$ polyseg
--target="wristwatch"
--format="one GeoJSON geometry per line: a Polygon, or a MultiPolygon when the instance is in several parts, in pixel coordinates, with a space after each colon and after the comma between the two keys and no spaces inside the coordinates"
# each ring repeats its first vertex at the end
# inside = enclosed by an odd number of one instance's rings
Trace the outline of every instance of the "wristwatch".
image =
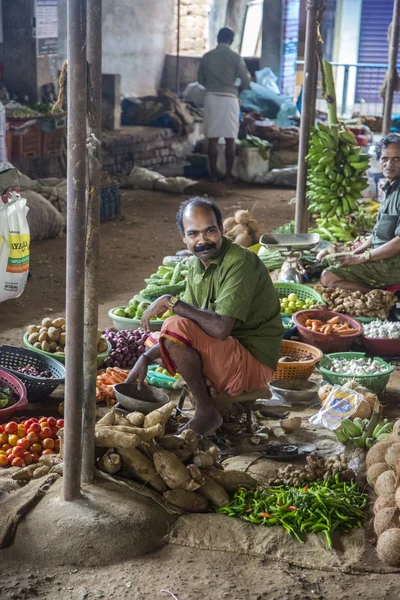
{"type": "Polygon", "coordinates": [[[168,301],[169,306],[171,307],[173,313],[174,306],[175,307],[180,300],[180,298],[175,296],[172,296],[168,301]]]}
{"type": "Polygon", "coordinates": [[[366,250],[364,253],[364,258],[366,262],[370,260],[372,255],[371,256],[371,252],[370,250],[366,250]]]}

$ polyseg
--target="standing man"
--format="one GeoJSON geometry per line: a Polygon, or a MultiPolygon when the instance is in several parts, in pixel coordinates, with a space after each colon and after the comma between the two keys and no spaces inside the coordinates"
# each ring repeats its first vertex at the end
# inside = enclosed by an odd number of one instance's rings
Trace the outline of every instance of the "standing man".
{"type": "Polygon", "coordinates": [[[226,170],[225,181],[228,183],[232,182],[232,170],[235,153],[235,142],[239,129],[239,107],[238,94],[239,86],[237,80],[240,79],[240,86],[245,89],[249,88],[251,76],[243,59],[230,47],[234,38],[234,31],[228,27],[224,27],[219,31],[217,40],[218,44],[215,49],[205,54],[201,60],[198,75],[198,82],[206,88],[204,111],[205,115],[204,126],[204,132],[208,142],[208,154],[212,181],[218,181],[217,172],[217,146],[219,138],[225,138],[226,146],[226,170]]]}

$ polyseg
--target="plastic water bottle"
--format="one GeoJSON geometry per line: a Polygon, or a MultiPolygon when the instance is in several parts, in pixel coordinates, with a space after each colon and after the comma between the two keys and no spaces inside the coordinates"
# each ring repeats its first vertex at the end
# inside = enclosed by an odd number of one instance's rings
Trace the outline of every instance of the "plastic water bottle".
{"type": "Polygon", "coordinates": [[[2,102],[0,102],[0,163],[7,162],[8,158],[7,156],[6,137],[6,113],[5,108],[2,102]]]}

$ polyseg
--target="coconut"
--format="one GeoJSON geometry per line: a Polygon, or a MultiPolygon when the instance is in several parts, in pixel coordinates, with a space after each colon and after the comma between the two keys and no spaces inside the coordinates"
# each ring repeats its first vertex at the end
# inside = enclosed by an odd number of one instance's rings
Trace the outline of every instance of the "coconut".
{"type": "Polygon", "coordinates": [[[333,386],[329,384],[324,384],[326,385],[321,386],[318,391],[318,396],[321,403],[322,405],[325,402],[328,396],[331,391],[333,386]]]}
{"type": "Polygon", "coordinates": [[[400,566],[400,529],[392,528],[384,532],[378,539],[377,548],[377,552],[380,559],[385,563],[391,566],[400,566]]]}
{"type": "Polygon", "coordinates": [[[391,507],[387,508],[384,508],[377,512],[374,519],[374,530],[378,538],[381,534],[389,529],[396,528],[400,526],[400,520],[399,522],[400,513],[399,509],[391,507]]]}
{"type": "Polygon", "coordinates": [[[393,440],[387,439],[388,440],[383,440],[376,443],[368,452],[366,458],[366,465],[368,469],[372,464],[385,462],[385,454],[387,449],[393,444],[393,440]]]}
{"type": "Polygon", "coordinates": [[[241,234],[245,233],[245,229],[243,225],[241,224],[237,224],[230,230],[226,233],[227,237],[234,239],[240,234],[241,234]]]}
{"type": "Polygon", "coordinates": [[[396,504],[395,495],[393,494],[385,494],[378,497],[374,505],[374,512],[376,513],[380,511],[385,508],[396,508],[396,504]]]}
{"type": "Polygon", "coordinates": [[[246,233],[242,233],[238,235],[234,238],[235,243],[247,248],[251,246],[253,243],[252,237],[248,234],[246,233]]]}
{"type": "Polygon", "coordinates": [[[236,211],[234,216],[236,223],[245,225],[249,222],[251,218],[248,210],[240,210],[236,211]]]}
{"type": "Polygon", "coordinates": [[[396,492],[397,484],[397,480],[396,475],[391,471],[389,470],[382,473],[377,479],[374,487],[377,494],[379,496],[387,494],[393,494],[396,492]]]}
{"type": "Polygon", "coordinates": [[[367,473],[367,480],[370,485],[373,486],[375,485],[376,481],[380,475],[384,472],[389,470],[389,468],[385,461],[382,463],[376,463],[372,465],[368,468],[367,473]]]}
{"type": "Polygon", "coordinates": [[[385,460],[388,465],[392,468],[395,469],[396,463],[400,458],[400,442],[394,442],[386,451],[385,456],[385,460]]]}
{"type": "Polygon", "coordinates": [[[250,233],[259,231],[260,228],[258,223],[257,220],[251,218],[247,221],[246,228],[249,234],[250,233]]]}
{"type": "Polygon", "coordinates": [[[400,419],[394,423],[393,429],[391,435],[391,439],[393,439],[395,441],[400,441],[400,419]]]}
{"type": "Polygon", "coordinates": [[[370,406],[365,400],[361,401],[357,408],[356,412],[352,414],[351,418],[369,419],[370,418],[372,414],[372,410],[370,406]]]}
{"type": "Polygon", "coordinates": [[[296,416],[290,418],[282,419],[280,422],[280,426],[284,431],[289,433],[294,431],[300,428],[302,423],[302,418],[300,417],[296,416]]]}
{"type": "Polygon", "coordinates": [[[253,244],[258,244],[261,236],[260,231],[255,231],[257,232],[253,232],[250,234],[253,242],[253,244]]]}
{"type": "Polygon", "coordinates": [[[396,506],[400,509],[400,487],[396,490],[395,495],[395,502],[396,506]]]}
{"type": "Polygon", "coordinates": [[[223,221],[223,228],[224,232],[227,232],[231,230],[236,224],[235,218],[233,217],[229,217],[223,221]]]}

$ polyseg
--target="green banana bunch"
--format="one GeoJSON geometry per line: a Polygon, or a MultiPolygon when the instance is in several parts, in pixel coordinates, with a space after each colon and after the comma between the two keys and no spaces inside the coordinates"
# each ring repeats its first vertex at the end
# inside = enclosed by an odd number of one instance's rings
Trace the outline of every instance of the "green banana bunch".
{"type": "Polygon", "coordinates": [[[374,415],[369,419],[354,418],[352,422],[350,419],[341,419],[341,429],[335,431],[338,441],[344,444],[350,443],[359,448],[366,449],[370,449],[375,442],[389,438],[394,424],[386,419],[383,421],[375,425],[374,415]],[[371,425],[373,429],[371,433],[371,425]]]}
{"type": "Polygon", "coordinates": [[[324,218],[341,217],[349,214],[357,208],[357,201],[361,195],[361,191],[368,186],[364,176],[369,164],[369,157],[360,153],[360,148],[356,146],[356,142],[353,135],[336,127],[329,127],[320,123],[312,130],[307,158],[309,166],[307,180],[307,197],[309,201],[309,212],[320,214],[324,218]]]}
{"type": "Polygon", "coordinates": [[[348,218],[338,218],[336,215],[330,218],[321,216],[320,218],[316,218],[317,227],[308,231],[311,233],[318,233],[322,239],[333,242],[340,242],[345,243],[353,241],[355,236],[354,229],[351,224],[349,224],[348,218]]]}

